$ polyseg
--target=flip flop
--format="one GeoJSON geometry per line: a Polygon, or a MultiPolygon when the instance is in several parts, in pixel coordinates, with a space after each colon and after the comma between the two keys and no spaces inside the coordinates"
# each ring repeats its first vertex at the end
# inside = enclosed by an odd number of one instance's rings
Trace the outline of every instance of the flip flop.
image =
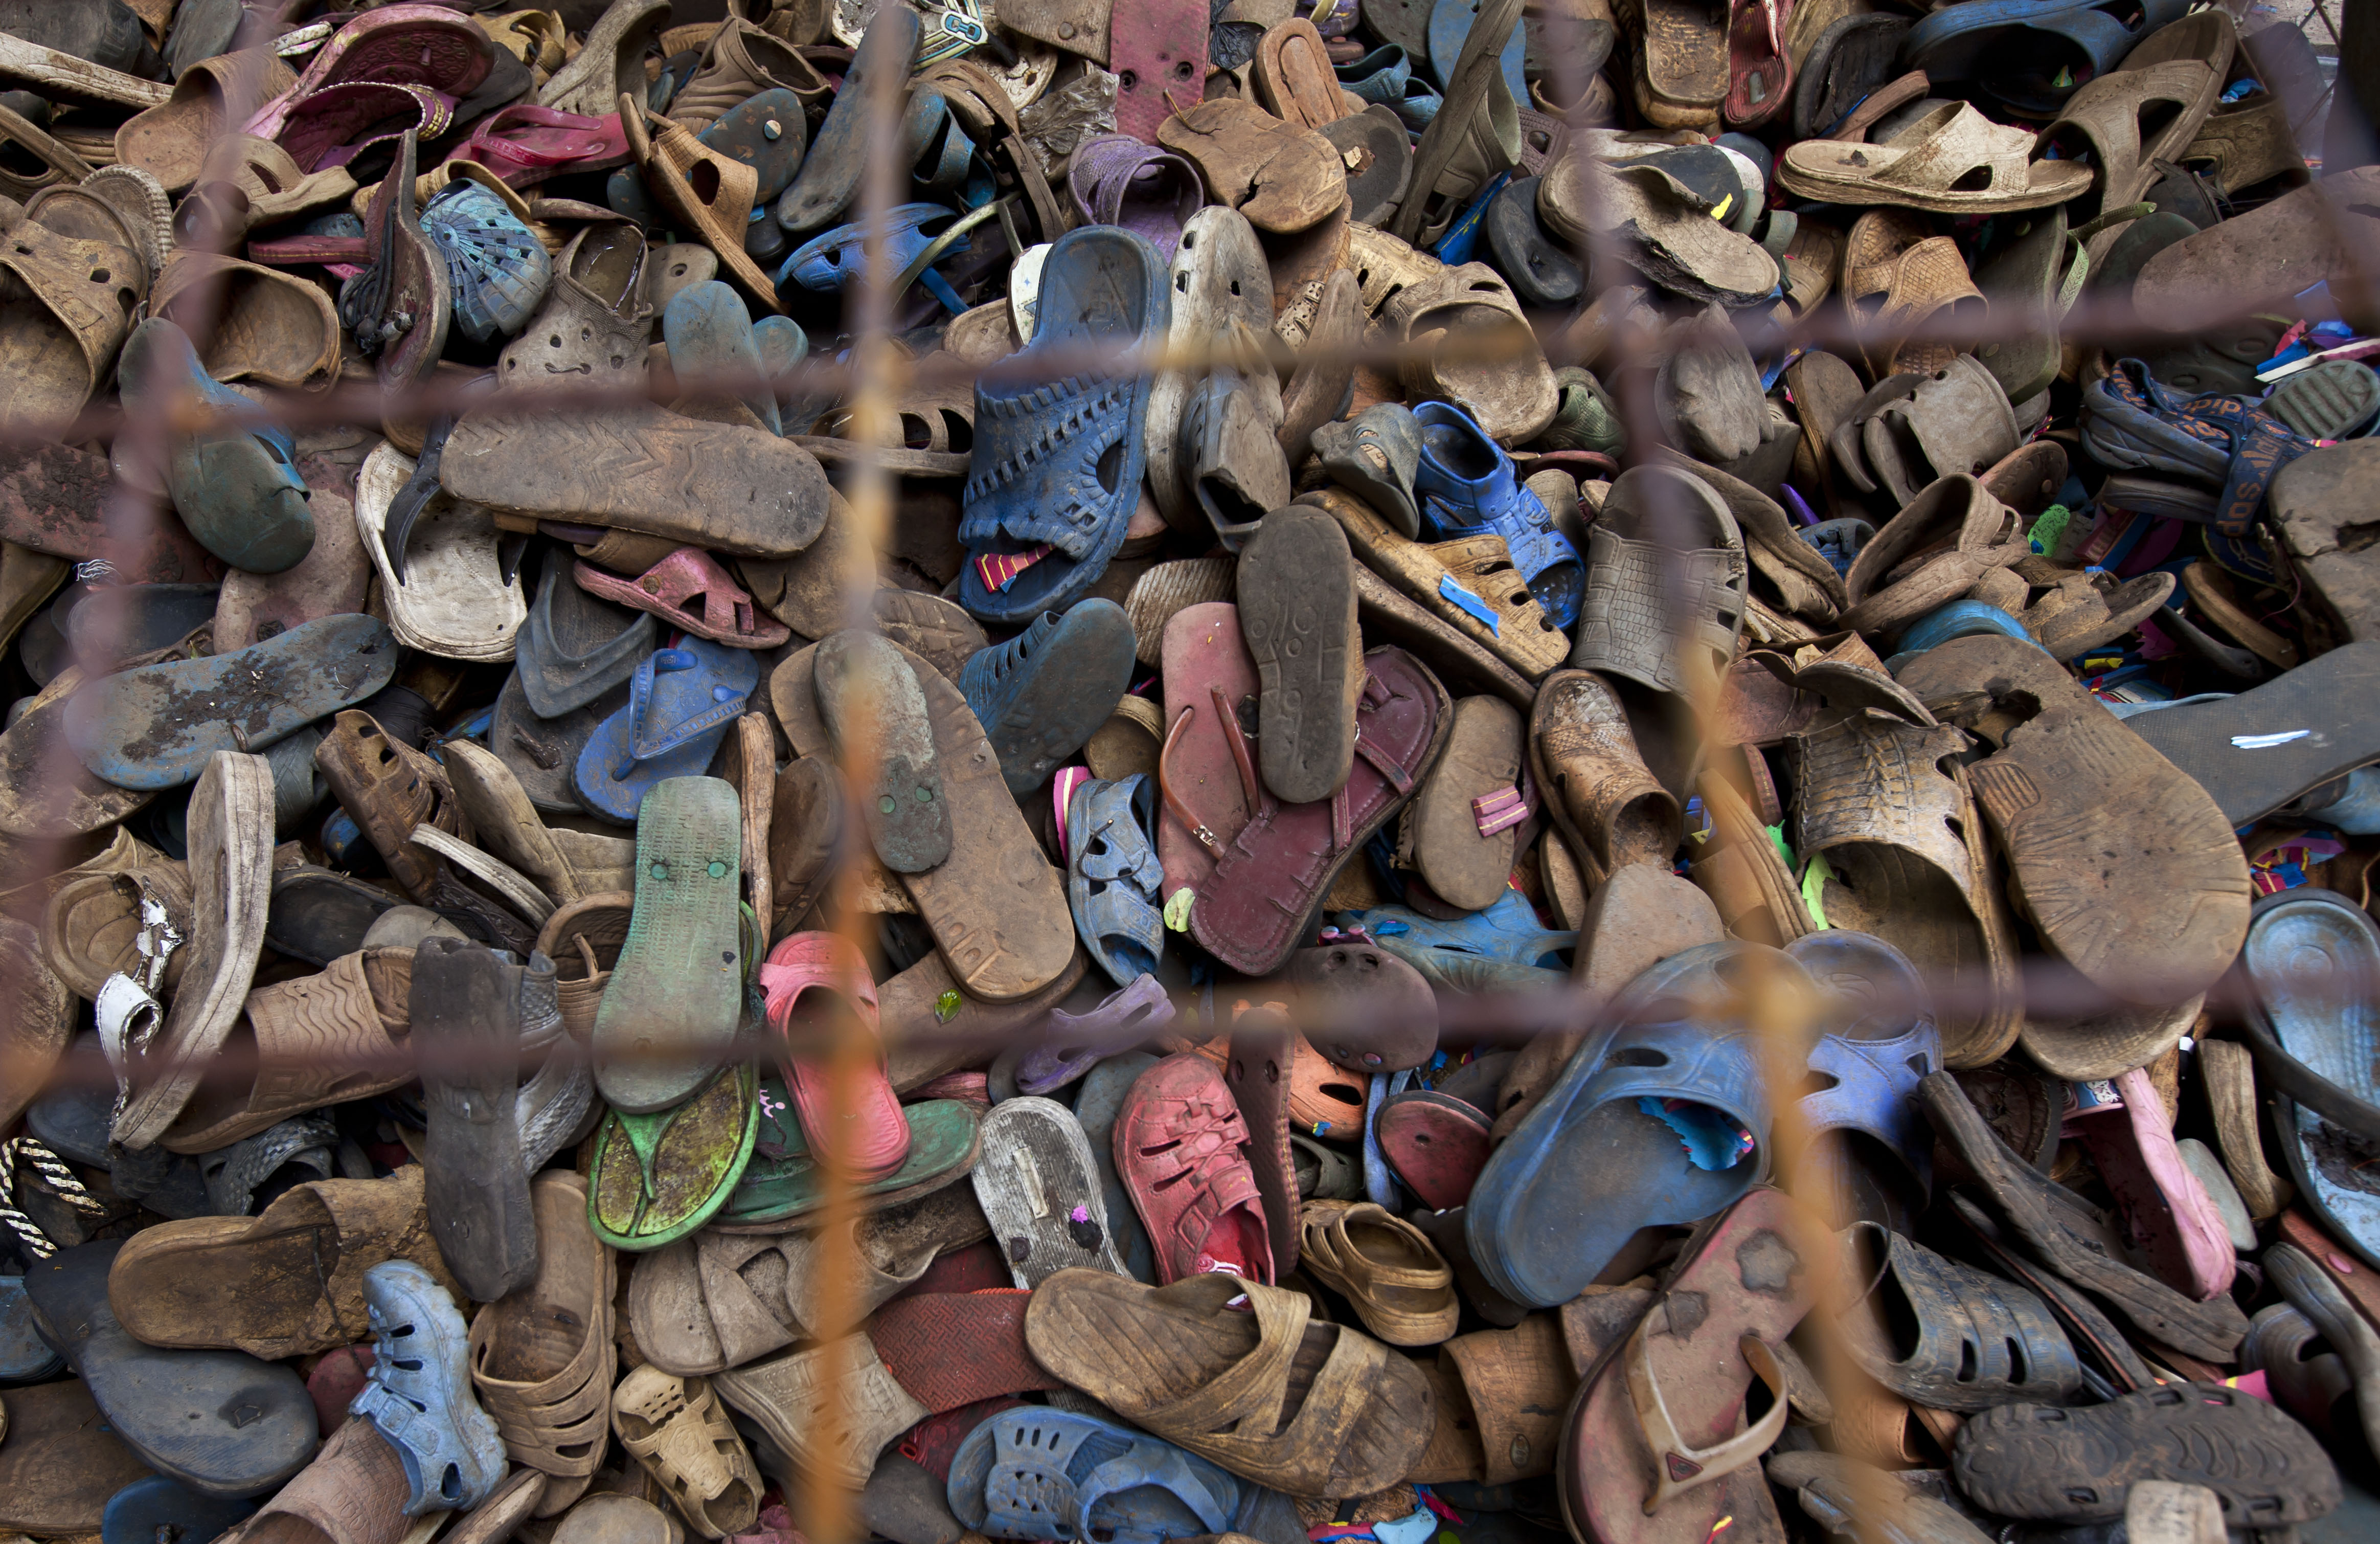
{"type": "Polygon", "coordinates": [[[1427,1210],[1441,1211],[1464,1205],[1488,1156],[1488,1114],[1469,1101],[1430,1089],[1411,1089],[1389,1096],[1366,1120],[1367,1141],[1376,1139],[1386,1162],[1427,1210]]]}
{"type": "Polygon", "coordinates": [[[614,687],[625,685],[638,664],[654,651],[657,628],[650,611],[636,614],[596,598],[577,583],[572,570],[556,561],[549,563],[526,622],[516,638],[516,677],[530,711],[541,719],[556,719],[598,700],[614,687]]]}
{"type": "Polygon", "coordinates": [[[748,1063],[719,1070],[679,1104],[651,1113],[625,1113],[613,1108],[598,1128],[590,1170],[588,1219],[597,1237],[612,1248],[632,1251],[653,1250],[700,1229],[725,1206],[753,1153],[757,1132],[758,1077],[748,1063]]]}
{"type": "MultiPolygon", "coordinates": [[[[826,1207],[831,1180],[814,1155],[800,1121],[787,1118],[792,1109],[784,1083],[773,1075],[760,1079],[761,1110],[753,1157],[712,1225],[722,1234],[777,1233],[826,1207]]],[[[909,1144],[898,1167],[874,1177],[848,1182],[852,1193],[870,1210],[898,1206],[938,1192],[962,1179],[980,1159],[979,1112],[961,1100],[927,1100],[899,1107],[909,1144]]]]}
{"type": "MultiPolygon", "coordinates": [[[[1278,969],[1308,931],[1338,874],[1412,793],[1441,750],[1451,726],[1451,701],[1436,677],[1403,650],[1386,646],[1365,654],[1365,678],[1357,711],[1354,770],[1330,800],[1284,806],[1260,786],[1236,711],[1222,719],[1226,740],[1251,820],[1228,846],[1208,833],[1217,866],[1191,911],[1190,930],[1198,942],[1243,975],[1265,976],[1278,969]]],[[[1176,808],[1174,817],[1197,835],[1186,810],[1176,808]]]]}
{"type": "Polygon", "coordinates": [[[1351,773],[1356,728],[1355,707],[1362,691],[1362,647],[1347,541],[1336,523],[1321,513],[1292,507],[1266,519],[1240,555],[1237,572],[1240,627],[1258,675],[1258,764],[1265,784],[1275,796],[1293,804],[1326,799],[1336,794],[1351,773]]]}
{"type": "Polygon", "coordinates": [[[2179,707],[2140,716],[2127,725],[2208,791],[2231,826],[2244,828],[2346,772],[2380,758],[2380,739],[2368,739],[2352,719],[2344,719],[2329,705],[2359,700],[2360,684],[2380,669],[2380,643],[2348,642],[2260,686],[2217,701],[2179,707]]]}
{"type": "MultiPolygon", "coordinates": [[[[1077,956],[1062,878],[1036,844],[1004,783],[994,775],[998,762],[958,687],[925,663],[906,655],[926,699],[953,832],[952,856],[936,869],[902,875],[900,881],[932,933],[954,985],[987,1003],[1006,1003],[1032,997],[1055,981],[1077,956]]],[[[791,655],[771,675],[769,692],[778,721],[798,756],[831,755],[832,741],[820,713],[815,647],[791,655]]],[[[964,1053],[939,1070],[967,1064],[964,1053]]]]}
{"type": "Polygon", "coordinates": [[[751,651],[689,638],[677,648],[662,650],[639,663],[631,678],[628,704],[598,725],[578,756],[573,784],[589,809],[622,823],[637,822],[641,803],[663,781],[698,775],[708,767],[733,720],[740,715],[758,681],[758,668],[751,651]]]}
{"type": "Polygon", "coordinates": [[[984,1145],[994,1156],[970,1172],[969,1179],[1017,1286],[1032,1290],[1060,1271],[1084,1267],[1120,1277],[1124,1273],[1107,1221],[1099,1172],[1081,1125],[1062,1104],[1028,1096],[1002,1101],[983,1122],[984,1145]]]}
{"type": "Polygon", "coordinates": [[[230,1499],[273,1489],[305,1465],[317,1443],[313,1405],[296,1372],[237,1351],[162,1349],[142,1345],[121,1326],[108,1303],[107,1283],[120,1240],[69,1247],[32,1265],[25,1287],[46,1338],[60,1345],[113,1433],[143,1463],[205,1496],[230,1499]]]}
{"type": "Polygon", "coordinates": [[[1482,1168],[1465,1209],[1465,1235],[1474,1262],[1493,1289],[1518,1303],[1550,1307],[1577,1295],[1640,1226],[1697,1221],[1730,1207],[1751,1188],[1767,1161],[1767,1129],[1758,1058],[1722,969],[1770,968],[1780,981],[1807,981],[1798,963],[1752,943],[1729,943],[1690,948],[1640,975],[1607,1012],[1616,1029],[1601,1044],[1592,1038],[1482,1168]],[[1590,1218],[1553,1200],[1575,1175],[1590,1173],[1630,1175],[1628,1189],[1590,1218]],[[1675,1015],[1688,1003],[1698,1003],[1691,1029],[1675,1015]],[[1622,1146],[1639,1156],[1620,1167],[1609,1155],[1622,1146]]]}
{"type": "Polygon", "coordinates": [[[638,818],[636,906],[625,942],[603,995],[591,1042],[597,1085],[616,1112],[646,1116],[679,1107],[712,1079],[737,1026],[748,968],[738,915],[739,857],[737,805],[733,788],[714,778],[678,777],[656,782],[638,818]]]}
{"type": "Polygon", "coordinates": [[[442,494],[431,464],[426,488],[417,488],[418,463],[385,442],[369,456],[358,474],[355,519],[386,599],[391,628],[402,644],[449,658],[487,661],[509,660],[528,610],[517,573],[507,573],[500,553],[501,535],[488,511],[442,494]],[[402,548],[402,558],[392,553],[392,542],[402,548]]]}
{"type": "Polygon", "coordinates": [[[1406,539],[1369,505],[1338,488],[1301,495],[1300,502],[1320,509],[1339,522],[1358,562],[1354,571],[1360,621],[1366,628],[1422,649],[1433,669],[1446,664],[1449,675],[1475,690],[1488,690],[1523,706],[1536,696],[1527,683],[1562,663],[1568,641],[1519,577],[1504,538],[1493,532],[1429,544],[1406,539]]]}
{"type": "Polygon", "coordinates": [[[716,558],[698,548],[681,547],[633,581],[578,562],[573,571],[580,589],[593,597],[652,614],[681,631],[736,648],[761,650],[779,648],[791,635],[783,624],[754,617],[750,594],[735,585],[716,558]],[[702,597],[699,616],[688,609],[688,602],[702,597]]]}
{"type": "Polygon", "coordinates": [[[2068,1131],[2086,1150],[2117,1204],[2133,1256],[2151,1266],[2156,1275],[2205,1301],[2228,1291],[2237,1262],[2220,1210],[2177,1147],[2163,1105],[2145,1069],[2135,1066],[2111,1080],[2112,1099],[2103,1098],[2095,1086],[2067,1119],[2068,1131]]]}

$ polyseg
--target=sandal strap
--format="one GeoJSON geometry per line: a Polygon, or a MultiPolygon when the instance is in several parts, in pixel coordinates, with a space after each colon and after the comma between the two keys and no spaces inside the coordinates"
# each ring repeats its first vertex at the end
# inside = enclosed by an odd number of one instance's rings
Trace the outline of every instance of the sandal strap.
{"type": "MultiPolygon", "coordinates": [[[[1208,1383],[1176,1400],[1143,1409],[1132,1417],[1145,1426],[1200,1434],[1208,1445],[1258,1441],[1225,1434],[1234,1424],[1247,1424],[1251,1431],[1272,1432],[1278,1425],[1291,1365],[1310,1316],[1310,1304],[1303,1295],[1238,1277],[1213,1275],[1190,1278],[1158,1290],[1156,1295],[1218,1311],[1232,1297],[1245,1294],[1258,1333],[1257,1346],[1208,1383]]],[[[1310,1410],[1321,1386],[1319,1379],[1306,1406],[1310,1410]]]]}
{"type": "Polygon", "coordinates": [[[1657,1319],[1666,1331],[1670,1324],[1666,1300],[1656,1304],[1632,1334],[1623,1359],[1628,1392],[1647,1447],[1656,1458],[1656,1484],[1644,1501],[1645,1515],[1651,1516],[1674,1497],[1754,1464],[1781,1435],[1790,1416],[1785,1371],[1772,1347],[1750,1334],[1742,1337],[1738,1346],[1745,1361],[1771,1390],[1773,1400],[1769,1411],[1746,1429],[1702,1450],[1690,1446],[1679,1432],[1650,1364],[1649,1332],[1657,1319]]]}

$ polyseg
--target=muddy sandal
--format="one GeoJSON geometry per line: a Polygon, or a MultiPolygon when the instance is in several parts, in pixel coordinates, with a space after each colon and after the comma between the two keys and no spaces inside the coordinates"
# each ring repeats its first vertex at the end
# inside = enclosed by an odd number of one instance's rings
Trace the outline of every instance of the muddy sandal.
{"type": "Polygon", "coordinates": [[[2082,1384],[2081,1369],[2070,1343],[2039,1298],[2017,1285],[1941,1256],[1876,1223],[1862,1222],[1843,1234],[1846,1275],[1861,1298],[1842,1318],[1843,1343],[1864,1372],[1899,1396],[1934,1409],[1976,1412],[2016,1402],[2062,1403],[2082,1384]]]}
{"type": "Polygon", "coordinates": [[[1107,1221],[1099,1174],[1082,1128],[1073,1112],[1053,1100],[1027,1096],[1002,1101],[983,1122],[983,1146],[991,1156],[972,1170],[968,1178],[1017,1286],[1034,1290],[1059,1271],[1080,1267],[1122,1278],[1124,1273],[1107,1221]]]}
{"type": "Polygon", "coordinates": [[[756,618],[750,595],[735,585],[719,561],[699,548],[681,547],[634,580],[605,572],[580,560],[573,570],[580,589],[600,599],[654,614],[679,630],[733,647],[755,650],[773,649],[787,641],[791,631],[781,623],[756,618]],[[702,598],[699,615],[687,608],[695,597],[702,598]]]}

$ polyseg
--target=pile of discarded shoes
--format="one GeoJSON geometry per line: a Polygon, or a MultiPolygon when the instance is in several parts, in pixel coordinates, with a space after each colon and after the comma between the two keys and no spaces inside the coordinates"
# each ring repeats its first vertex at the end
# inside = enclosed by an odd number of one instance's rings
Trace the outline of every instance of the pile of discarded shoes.
{"type": "Polygon", "coordinates": [[[552,6],[52,0],[0,6],[0,1531],[144,1544],[1123,1541],[1705,1544],[1713,1539],[2370,1538],[2380,1431],[2380,585],[2375,167],[2341,152],[2380,87],[2348,49],[2324,165],[2325,67],[2296,27],[2181,1],[1985,0],[1899,9],[1836,0],[558,0],[552,6]]]}

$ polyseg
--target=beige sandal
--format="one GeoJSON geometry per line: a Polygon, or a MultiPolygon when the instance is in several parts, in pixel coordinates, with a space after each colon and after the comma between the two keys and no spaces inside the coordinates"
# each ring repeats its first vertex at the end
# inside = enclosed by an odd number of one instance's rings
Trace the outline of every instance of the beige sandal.
{"type": "Polygon", "coordinates": [[[607,1452],[607,1404],[616,1370],[617,1349],[612,1329],[615,1258],[587,1226],[586,1178],[574,1173],[550,1171],[538,1175],[530,1190],[538,1234],[538,1273],[534,1283],[480,1308],[471,1323],[468,1343],[473,1390],[495,1423],[512,1460],[550,1476],[535,1514],[552,1517],[579,1497],[607,1452]]]}
{"type": "Polygon", "coordinates": [[[1569,639],[1547,619],[1512,565],[1503,538],[1491,535],[1426,544],[1405,537],[1364,501],[1333,487],[1302,496],[1298,502],[1319,508],[1338,521],[1361,563],[1461,635],[1481,645],[1531,681],[1563,664],[1570,651],[1569,639]],[[1450,584],[1484,604],[1498,619],[1492,627],[1448,595],[1450,584]]]}
{"type": "MultiPolygon", "coordinates": [[[[2041,208],[2075,199],[2090,188],[2096,175],[2091,164],[2032,159],[2043,138],[2033,130],[1994,124],[1969,103],[1947,103],[1911,124],[1884,145],[1845,140],[1805,140],[1787,147],[1777,167],[1777,182],[1787,190],[1819,201],[1856,205],[1894,205],[1943,213],[1990,213],[2041,208]],[[1982,187],[1969,187],[1981,173],[1982,187]]],[[[2109,206],[2133,201],[2129,193],[2109,206]]]]}
{"type": "Polygon", "coordinates": [[[1453,1333],[1461,1315],[1451,1269],[1418,1228],[1373,1203],[1321,1200],[1305,1202],[1300,1211],[1302,1268],[1317,1283],[1347,1296],[1368,1331],[1393,1346],[1437,1345],[1453,1333]]]}
{"type": "Polygon", "coordinates": [[[1033,1293],[1024,1321],[1027,1347],[1042,1367],[1133,1422],[1243,1477],[1298,1495],[1341,1499],[1370,1494],[1402,1480],[1431,1440],[1430,1385],[1412,1362],[1353,1330],[1313,1319],[1305,1295],[1230,1275],[1200,1274],[1158,1289],[1095,1270],[1058,1271],[1033,1293]],[[1300,1404],[1289,1407],[1293,1360],[1319,1364],[1300,1404]],[[1249,1312],[1228,1307],[1245,1293],[1249,1312]]]}
{"type": "Polygon", "coordinates": [[[373,948],[337,957],[318,974],[252,989],[223,1054],[158,1144],[170,1151],[193,1154],[213,1152],[287,1119],[333,1103],[372,1097],[413,1081],[415,1070],[408,1044],[411,948],[373,948]]]}
{"type": "Polygon", "coordinates": [[[331,297],[317,284],[271,268],[195,249],[179,249],[168,260],[152,295],[152,312],[181,323],[195,340],[203,340],[201,358],[209,374],[217,381],[251,380],[272,387],[326,389],[339,373],[342,329],[331,297]]]}
{"type": "Polygon", "coordinates": [[[1560,389],[1518,302],[1500,274],[1487,264],[1473,262],[1447,269],[1401,291],[1386,306],[1387,318],[1409,349],[1399,368],[1402,384],[1415,399],[1445,399],[1464,409],[1489,437],[1509,447],[1532,439],[1551,422],[1560,407],[1560,389]],[[1440,358],[1439,348],[1453,350],[1455,358],[1440,358]]]}
{"type": "Polygon", "coordinates": [[[676,1378],[648,1363],[629,1373],[612,1394],[612,1425],[625,1448],[665,1490],[692,1530],[708,1539],[744,1532],[757,1521],[763,1486],[749,1453],[707,1380],[676,1378]]]}
{"type": "Polygon", "coordinates": [[[7,416],[28,428],[38,422],[62,424],[79,412],[106,378],[139,309],[148,300],[152,277],[137,249],[115,241],[68,234],[69,227],[89,228],[80,206],[25,212],[0,228],[0,270],[21,286],[26,300],[11,306],[0,329],[0,396],[7,416]]]}

